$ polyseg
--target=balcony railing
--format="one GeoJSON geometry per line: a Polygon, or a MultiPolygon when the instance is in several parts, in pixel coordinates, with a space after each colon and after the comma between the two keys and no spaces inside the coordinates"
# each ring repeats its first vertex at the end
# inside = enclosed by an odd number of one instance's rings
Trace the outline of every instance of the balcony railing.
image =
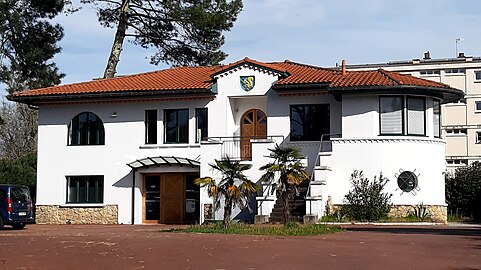
{"type": "Polygon", "coordinates": [[[221,157],[228,157],[234,160],[252,160],[252,140],[275,141],[275,139],[279,139],[279,144],[285,136],[234,136],[232,137],[209,137],[204,141],[211,142],[219,142],[222,144],[221,149],[221,157]]]}

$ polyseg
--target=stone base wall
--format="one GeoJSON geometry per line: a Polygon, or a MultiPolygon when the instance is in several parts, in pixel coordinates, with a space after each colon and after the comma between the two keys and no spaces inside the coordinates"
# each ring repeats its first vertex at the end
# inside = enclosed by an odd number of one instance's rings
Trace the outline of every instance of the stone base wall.
{"type": "MultiPolygon", "coordinates": [[[[447,223],[447,206],[431,205],[423,205],[426,209],[427,214],[426,219],[434,222],[443,223],[447,223]]],[[[393,205],[389,214],[390,217],[405,217],[413,214],[415,208],[420,207],[415,205],[393,205]]]]}
{"type": "MultiPolygon", "coordinates": [[[[447,206],[433,205],[424,205],[428,214],[425,221],[430,221],[440,223],[447,223],[447,206]]],[[[393,205],[389,214],[389,217],[398,218],[406,217],[413,214],[415,208],[420,206],[412,205],[393,205]]],[[[336,205],[327,203],[326,208],[326,214],[332,214],[337,212],[341,210],[342,205],[336,205]]]]}
{"type": "Polygon", "coordinates": [[[64,207],[57,205],[36,205],[36,223],[39,224],[118,224],[118,205],[108,205],[97,207],[64,207]]]}

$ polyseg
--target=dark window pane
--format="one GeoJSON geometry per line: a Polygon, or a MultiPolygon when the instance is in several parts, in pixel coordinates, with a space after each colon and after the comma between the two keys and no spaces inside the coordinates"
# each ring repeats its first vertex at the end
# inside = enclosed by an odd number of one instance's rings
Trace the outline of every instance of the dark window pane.
{"type": "Polygon", "coordinates": [[[165,141],[168,142],[177,142],[177,111],[175,110],[166,110],[165,113],[165,141]]]}
{"type": "Polygon", "coordinates": [[[180,110],[165,110],[165,143],[188,143],[189,139],[189,130],[188,126],[189,116],[189,109],[182,109],[180,110]]]}
{"type": "Polygon", "coordinates": [[[96,114],[88,112],[83,112],[74,117],[71,121],[68,127],[69,129],[68,133],[69,137],[69,145],[105,145],[105,137],[103,123],[102,121],[96,114]]]}
{"type": "Polygon", "coordinates": [[[208,137],[208,112],[207,108],[199,108],[201,109],[196,109],[196,142],[201,142],[199,141],[203,140],[208,137]]]}
{"type": "Polygon", "coordinates": [[[189,112],[186,108],[182,110],[178,110],[178,142],[181,143],[188,143],[189,141],[189,112]]]}
{"type": "Polygon", "coordinates": [[[313,104],[311,105],[295,105],[291,106],[291,140],[296,141],[320,141],[323,134],[330,134],[330,115],[329,104],[313,104]]]}
{"type": "Polygon", "coordinates": [[[67,194],[67,203],[103,203],[103,176],[71,176],[67,178],[67,194]]]}
{"type": "Polygon", "coordinates": [[[145,143],[148,144],[156,144],[157,142],[157,110],[146,110],[145,113],[145,143]]]}

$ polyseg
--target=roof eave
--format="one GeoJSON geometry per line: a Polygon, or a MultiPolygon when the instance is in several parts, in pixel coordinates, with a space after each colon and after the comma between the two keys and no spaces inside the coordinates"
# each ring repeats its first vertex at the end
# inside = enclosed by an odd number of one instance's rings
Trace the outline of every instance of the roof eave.
{"type": "Polygon", "coordinates": [[[274,84],[271,88],[277,92],[292,91],[297,91],[310,90],[308,91],[317,90],[327,90],[330,84],[331,83],[328,82],[324,83],[313,83],[293,84],[274,84]]]}
{"type": "Polygon", "coordinates": [[[460,90],[453,88],[446,88],[426,86],[404,85],[396,85],[392,86],[362,86],[340,87],[333,87],[328,90],[334,95],[338,97],[347,94],[364,94],[368,93],[377,94],[405,94],[426,95],[435,97],[441,99],[443,103],[447,103],[452,102],[458,100],[464,96],[464,92],[460,90]]]}
{"type": "Polygon", "coordinates": [[[209,88],[203,88],[199,89],[166,90],[156,90],[134,91],[103,92],[99,93],[62,94],[46,95],[24,96],[17,96],[7,95],[8,100],[31,105],[35,105],[46,102],[73,101],[80,101],[96,99],[103,100],[112,98],[121,99],[127,98],[150,99],[155,96],[160,98],[179,97],[212,96],[216,94],[209,88]]]}

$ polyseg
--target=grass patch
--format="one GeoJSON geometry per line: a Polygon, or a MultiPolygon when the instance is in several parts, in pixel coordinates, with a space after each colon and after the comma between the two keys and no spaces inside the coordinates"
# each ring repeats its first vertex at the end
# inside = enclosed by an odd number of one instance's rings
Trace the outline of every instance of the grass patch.
{"type": "Polygon", "coordinates": [[[260,225],[238,224],[232,224],[227,230],[220,224],[198,225],[193,225],[186,229],[175,229],[171,231],[177,232],[200,233],[225,234],[261,235],[274,236],[310,236],[319,235],[338,232],[342,230],[341,228],[333,226],[328,226],[320,224],[312,225],[300,225],[296,223],[290,223],[285,226],[279,225],[260,225]]]}

